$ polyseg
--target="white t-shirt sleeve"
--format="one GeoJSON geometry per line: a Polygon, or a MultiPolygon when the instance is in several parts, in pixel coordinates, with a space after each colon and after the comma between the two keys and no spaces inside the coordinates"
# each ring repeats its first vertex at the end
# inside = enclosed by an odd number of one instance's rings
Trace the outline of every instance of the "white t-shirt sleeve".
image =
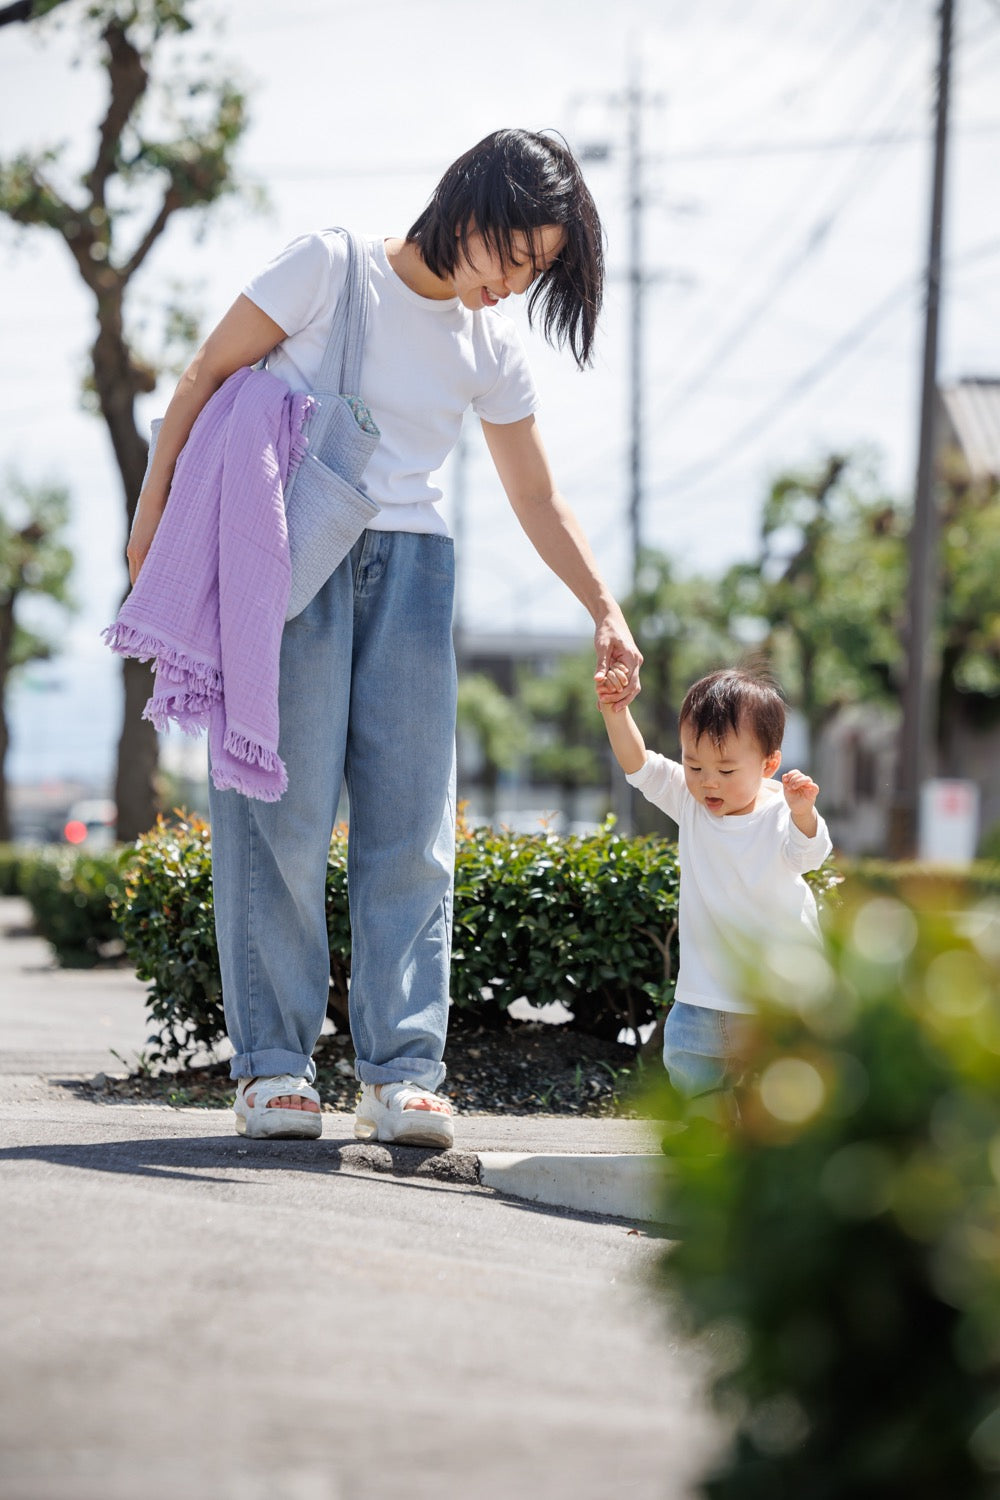
{"type": "Polygon", "coordinates": [[[243,287],[243,294],[280,326],[287,338],[306,328],[325,312],[328,316],[346,282],[347,243],[344,237],[334,232],[311,232],[293,240],[243,287]]]}
{"type": "Polygon", "coordinates": [[[800,831],[788,814],[788,829],[783,849],[784,858],[791,869],[800,874],[810,871],[819,870],[832,851],[832,844],[826,824],[822,817],[817,813],[817,832],[810,838],[800,831]]]}
{"type": "Polygon", "coordinates": [[[537,393],[521,338],[516,326],[505,315],[498,315],[492,322],[491,332],[498,347],[499,361],[496,379],[485,393],[472,399],[472,407],[481,420],[500,425],[507,425],[532,414],[538,407],[537,393]]]}
{"type": "Polygon", "coordinates": [[[643,793],[646,798],[675,821],[679,822],[683,801],[688,795],[683,768],[680,764],[654,752],[647,752],[646,761],[639,771],[627,775],[627,781],[643,793]]]}

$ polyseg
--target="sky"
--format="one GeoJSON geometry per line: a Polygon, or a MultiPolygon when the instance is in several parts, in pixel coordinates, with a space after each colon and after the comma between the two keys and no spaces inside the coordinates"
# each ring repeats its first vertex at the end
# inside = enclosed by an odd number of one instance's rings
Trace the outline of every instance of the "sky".
{"type": "MultiPolygon", "coordinates": [[[[174,220],[134,288],[134,325],[153,324],[164,297],[187,296],[207,331],[251,275],[297,233],[341,222],[368,234],[404,234],[448,162],[498,125],[559,129],[580,154],[605,227],[609,278],[595,366],[580,374],[568,353],[550,350],[517,308],[540,394],[539,424],[556,474],[619,595],[630,585],[629,450],[631,414],[629,124],[636,119],[641,283],[642,541],[669,554],[679,574],[711,576],[754,555],[762,501],[776,472],[815,463],[832,448],[872,454],[887,493],[911,495],[916,461],[937,22],[935,0],[622,0],[511,0],[486,12],[461,0],[386,0],[368,14],[337,0],[194,2],[185,55],[231,73],[247,88],[252,119],[237,163],[242,179],[268,196],[264,213],[231,202],[195,224],[174,220]]],[[[123,500],[103,424],[80,408],[79,391],[95,314],[65,249],[52,235],[0,227],[0,473],[63,483],[71,490],[78,607],[56,661],[31,668],[12,694],[13,743],[7,770],[15,782],[77,775],[101,787],[111,780],[120,715],[119,669],[99,638],[125,589],[123,500]]],[[[956,0],[939,380],[1000,374],[1000,0],[956,0]]],[[[473,421],[467,423],[466,497],[458,514],[451,465],[445,471],[445,517],[458,532],[462,622],[472,630],[589,632],[588,616],[535,557],[512,517],[473,421]]],[[[85,166],[104,105],[101,74],[80,39],[73,1],[47,23],[0,29],[0,157],[62,143],[77,174],[85,166]]],[[[138,412],[141,426],[162,412],[171,391],[165,380],[138,412]]]]}

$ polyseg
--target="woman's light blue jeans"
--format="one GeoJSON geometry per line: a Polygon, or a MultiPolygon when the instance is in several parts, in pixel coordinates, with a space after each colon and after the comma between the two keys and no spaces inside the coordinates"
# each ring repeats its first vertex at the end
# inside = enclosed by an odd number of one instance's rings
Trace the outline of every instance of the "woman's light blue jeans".
{"type": "Polygon", "coordinates": [[[664,1030],[663,1060],[674,1088],[688,1098],[731,1087],[740,1074],[742,1053],[748,1020],[745,1016],[698,1005],[675,1001],[667,1015],[664,1030]]]}
{"type": "Polygon", "coordinates": [[[288,772],[288,789],[276,804],[211,789],[214,902],[227,1030],[235,1052],[230,1071],[234,1078],[289,1074],[316,1077],[312,1053],[326,1014],[330,969],[324,893],[328,850],[343,783],[349,798],[348,878],[352,939],[350,1017],[359,1079],[372,1083],[409,1080],[432,1090],[441,1085],[448,1007],[455,813],[454,747],[456,679],[452,634],[454,555],[450,537],[368,530],[308,607],[284,628],[280,666],[280,752],[288,772]]]}

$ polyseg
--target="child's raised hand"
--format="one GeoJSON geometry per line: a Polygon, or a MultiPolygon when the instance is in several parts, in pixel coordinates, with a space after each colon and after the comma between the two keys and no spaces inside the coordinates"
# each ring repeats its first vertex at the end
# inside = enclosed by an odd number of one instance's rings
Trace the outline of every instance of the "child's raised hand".
{"type": "Polygon", "coordinates": [[[792,814],[805,813],[812,809],[819,792],[818,785],[809,777],[798,770],[790,770],[781,777],[786,801],[792,814]]]}

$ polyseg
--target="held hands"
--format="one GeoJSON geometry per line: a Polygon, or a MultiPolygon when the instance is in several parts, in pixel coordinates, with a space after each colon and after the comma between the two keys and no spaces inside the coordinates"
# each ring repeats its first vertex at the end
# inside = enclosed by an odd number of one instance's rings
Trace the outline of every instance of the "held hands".
{"type": "Polygon", "coordinates": [[[617,662],[600,670],[595,674],[598,702],[612,750],[622,770],[631,775],[641,770],[647,760],[646,749],[641,733],[626,706],[638,691],[638,669],[632,674],[625,662],[617,662]]]}
{"type": "Polygon", "coordinates": [[[638,663],[633,671],[622,661],[617,661],[604,668],[599,668],[595,675],[595,683],[599,707],[602,712],[620,712],[633,700],[640,690],[638,675],[638,663]]]}
{"type": "Polygon", "coordinates": [[[597,670],[594,678],[601,710],[611,708],[619,714],[641,691],[639,676],[643,658],[631,635],[618,607],[614,605],[608,609],[599,622],[595,634],[595,644],[597,656],[597,670]]]}

